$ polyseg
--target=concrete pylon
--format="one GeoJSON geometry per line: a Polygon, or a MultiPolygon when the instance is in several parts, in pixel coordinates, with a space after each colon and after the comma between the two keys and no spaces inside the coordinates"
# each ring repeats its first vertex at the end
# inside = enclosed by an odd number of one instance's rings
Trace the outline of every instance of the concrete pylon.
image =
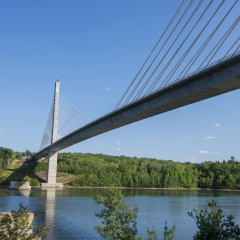
{"type": "Polygon", "coordinates": [[[51,140],[51,144],[55,142],[57,139],[58,123],[58,118],[59,104],[59,100],[60,86],[60,82],[58,79],[55,83],[54,100],[53,110],[52,121],[52,127],[51,140]]]}
{"type": "MultiPolygon", "coordinates": [[[[47,172],[46,183],[41,183],[42,187],[63,187],[63,184],[61,183],[56,183],[57,163],[57,161],[58,151],[49,149],[48,152],[48,167],[47,172]]],[[[57,140],[58,126],[58,119],[59,103],[60,83],[59,79],[55,82],[54,97],[53,109],[52,124],[51,143],[51,144],[55,142],[57,140]]]]}

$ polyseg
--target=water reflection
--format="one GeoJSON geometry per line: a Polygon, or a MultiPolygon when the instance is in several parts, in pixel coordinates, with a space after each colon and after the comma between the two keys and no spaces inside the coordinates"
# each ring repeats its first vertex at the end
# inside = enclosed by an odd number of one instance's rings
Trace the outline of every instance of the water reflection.
{"type": "Polygon", "coordinates": [[[29,197],[30,195],[31,190],[9,190],[9,195],[12,196],[18,196],[29,197]]]}
{"type": "Polygon", "coordinates": [[[44,223],[46,227],[46,231],[48,234],[48,239],[55,239],[53,233],[55,218],[55,211],[56,193],[56,189],[54,188],[48,188],[44,189],[44,187],[41,191],[41,195],[44,196],[45,194],[45,201],[46,199],[45,206],[45,219],[44,223]]]}

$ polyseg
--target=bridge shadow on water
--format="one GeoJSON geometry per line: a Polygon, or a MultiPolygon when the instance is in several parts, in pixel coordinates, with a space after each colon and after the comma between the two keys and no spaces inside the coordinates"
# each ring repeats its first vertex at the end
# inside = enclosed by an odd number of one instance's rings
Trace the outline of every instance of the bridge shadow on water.
{"type": "Polygon", "coordinates": [[[45,182],[46,182],[46,177],[44,176],[38,176],[35,172],[35,167],[39,164],[36,162],[32,162],[27,160],[18,164],[20,164],[20,167],[16,168],[6,168],[7,171],[11,171],[12,173],[5,179],[0,182],[0,186],[8,186],[10,183],[10,181],[25,181],[23,180],[27,177],[30,179],[37,179],[40,183],[45,182]]]}

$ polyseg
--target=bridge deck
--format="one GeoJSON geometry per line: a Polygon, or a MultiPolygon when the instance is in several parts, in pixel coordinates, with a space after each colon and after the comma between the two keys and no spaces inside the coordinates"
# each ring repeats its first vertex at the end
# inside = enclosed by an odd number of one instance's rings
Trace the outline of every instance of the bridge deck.
{"type": "Polygon", "coordinates": [[[47,155],[48,149],[55,150],[61,150],[77,143],[106,132],[146,118],[156,115],[178,108],[203,100],[225,93],[235,90],[240,88],[240,54],[227,60],[189,77],[181,81],[175,83],[148,96],[119,109],[104,116],[75,131],[54,143],[50,146],[37,153],[32,157],[39,158],[47,155]]]}

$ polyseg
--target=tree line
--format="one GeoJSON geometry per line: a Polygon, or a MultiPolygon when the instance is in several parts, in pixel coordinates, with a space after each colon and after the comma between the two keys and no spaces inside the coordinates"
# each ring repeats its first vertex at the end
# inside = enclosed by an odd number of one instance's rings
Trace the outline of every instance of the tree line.
{"type": "MultiPolygon", "coordinates": [[[[57,171],[74,175],[74,180],[70,183],[74,186],[111,187],[127,187],[140,188],[144,187],[153,188],[177,188],[181,187],[186,188],[203,188],[226,189],[240,189],[240,164],[233,156],[229,159],[221,162],[217,161],[208,161],[201,163],[193,163],[187,162],[183,163],[170,160],[160,160],[149,158],[142,158],[123,156],[111,156],[102,154],[80,153],[58,153],[58,160],[57,171]]],[[[12,163],[13,159],[20,159],[26,156],[31,156],[33,153],[28,150],[21,152],[14,151],[8,148],[0,147],[0,173],[5,170],[8,164],[12,163]]],[[[35,167],[35,172],[46,171],[47,167],[47,162],[41,162],[35,167]]]]}
{"type": "MultiPolygon", "coordinates": [[[[232,156],[229,160],[221,162],[218,161],[214,162],[209,161],[201,163],[193,163],[187,162],[183,163],[170,160],[160,160],[148,158],[142,158],[122,156],[111,156],[102,154],[78,153],[59,153],[57,169],[58,172],[73,174],[75,177],[71,184],[74,186],[84,186],[101,187],[105,186],[110,187],[128,187],[141,188],[145,187],[150,188],[177,188],[181,187],[186,188],[203,188],[226,189],[240,189],[240,163],[232,156]]],[[[42,162],[37,165],[34,172],[46,171],[47,163],[42,162]]]]}

